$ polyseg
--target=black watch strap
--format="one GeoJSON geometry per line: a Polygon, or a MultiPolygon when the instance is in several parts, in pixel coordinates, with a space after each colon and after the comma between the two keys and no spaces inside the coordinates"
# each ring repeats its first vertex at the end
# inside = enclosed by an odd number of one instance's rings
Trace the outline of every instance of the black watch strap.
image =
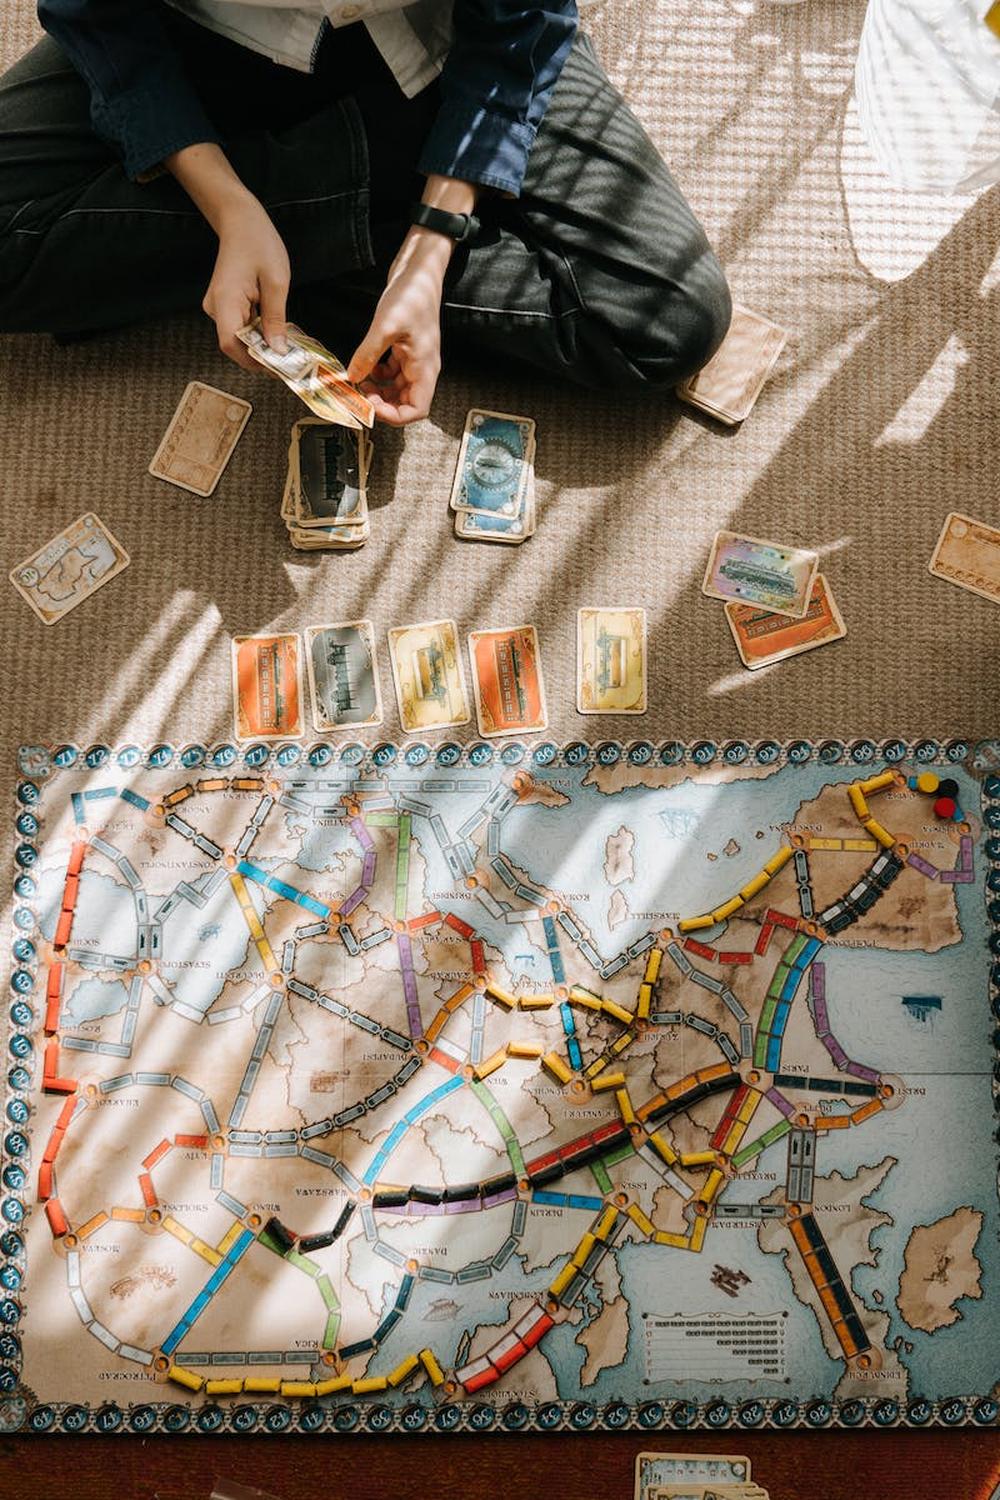
{"type": "Polygon", "coordinates": [[[417,203],[412,206],[411,220],[413,224],[431,229],[461,243],[471,237],[479,227],[478,219],[472,214],[450,212],[422,203],[417,203]]]}

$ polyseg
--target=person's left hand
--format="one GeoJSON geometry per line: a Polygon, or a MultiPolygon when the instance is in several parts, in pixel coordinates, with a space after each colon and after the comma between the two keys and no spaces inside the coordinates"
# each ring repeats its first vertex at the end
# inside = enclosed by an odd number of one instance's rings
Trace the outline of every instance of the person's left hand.
{"type": "Polygon", "coordinates": [[[390,270],[387,286],[379,301],[370,328],[352,357],[346,374],[371,400],[377,417],[388,424],[402,426],[428,416],[440,369],[440,314],[444,272],[450,257],[450,244],[441,236],[412,230],[390,270]]]}

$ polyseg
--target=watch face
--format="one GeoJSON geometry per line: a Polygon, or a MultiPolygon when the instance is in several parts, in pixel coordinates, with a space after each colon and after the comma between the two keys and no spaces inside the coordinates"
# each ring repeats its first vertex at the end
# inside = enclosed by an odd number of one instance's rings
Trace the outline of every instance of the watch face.
{"type": "Polygon", "coordinates": [[[473,455],[471,465],[474,478],[483,488],[493,490],[509,485],[519,466],[519,459],[506,445],[495,439],[486,439],[473,455]]]}

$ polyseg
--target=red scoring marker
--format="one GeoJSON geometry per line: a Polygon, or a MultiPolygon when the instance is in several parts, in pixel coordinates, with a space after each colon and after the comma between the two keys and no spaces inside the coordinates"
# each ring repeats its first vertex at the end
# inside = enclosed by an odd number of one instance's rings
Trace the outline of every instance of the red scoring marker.
{"type": "Polygon", "coordinates": [[[937,797],[933,805],[934,814],[943,820],[952,820],[957,810],[957,805],[954,799],[946,796],[937,797]]]}

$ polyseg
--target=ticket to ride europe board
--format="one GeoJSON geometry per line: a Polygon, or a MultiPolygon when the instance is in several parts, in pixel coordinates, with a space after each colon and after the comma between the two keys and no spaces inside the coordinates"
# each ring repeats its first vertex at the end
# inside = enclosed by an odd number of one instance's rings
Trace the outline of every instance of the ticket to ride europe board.
{"type": "Polygon", "coordinates": [[[1000,744],[805,741],[588,744],[26,747],[11,781],[16,865],[0,1199],[0,1429],[8,1431],[433,1431],[994,1423],[1000,1267],[993,1071],[1000,969],[1000,744]]]}

